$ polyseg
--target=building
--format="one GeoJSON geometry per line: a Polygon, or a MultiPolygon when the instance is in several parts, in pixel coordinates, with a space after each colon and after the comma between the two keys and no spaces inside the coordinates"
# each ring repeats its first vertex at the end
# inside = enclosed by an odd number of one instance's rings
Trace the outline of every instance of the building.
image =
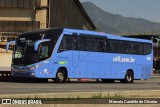
{"type": "Polygon", "coordinates": [[[12,58],[11,52],[7,53],[5,53],[5,47],[7,42],[12,40],[16,38],[23,32],[35,29],[53,27],[64,27],[78,29],[83,29],[94,30],[96,29],[94,25],[84,9],[79,0],[0,0],[0,62],[1,60],[0,67],[2,71],[10,69],[11,61],[11,56],[12,58]]]}
{"type": "Polygon", "coordinates": [[[6,42],[16,38],[19,35],[23,32],[31,30],[40,28],[57,27],[64,27],[78,29],[83,29],[94,30],[96,29],[94,25],[84,9],[79,0],[0,0],[0,47],[4,47],[5,44],[6,46],[6,42]]]}

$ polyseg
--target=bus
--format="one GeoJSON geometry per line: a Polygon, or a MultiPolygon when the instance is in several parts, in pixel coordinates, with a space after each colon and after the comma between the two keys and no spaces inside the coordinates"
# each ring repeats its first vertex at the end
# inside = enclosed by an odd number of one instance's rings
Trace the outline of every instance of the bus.
{"type": "Polygon", "coordinates": [[[149,40],[130,38],[108,34],[92,31],[71,29],[65,28],[49,28],[47,29],[43,29],[35,30],[23,33],[18,37],[16,41],[12,41],[7,44],[6,49],[7,51],[11,43],[12,44],[15,43],[15,48],[13,53],[11,75],[15,78],[34,78],[38,80],[44,80],[53,79],[57,83],[62,83],[66,82],[69,78],[76,79],[82,78],[89,79],[101,79],[105,83],[109,82],[110,83],[118,80],[123,83],[133,83],[134,80],[147,79],[152,77],[153,59],[153,49],[152,42],[149,40]]]}

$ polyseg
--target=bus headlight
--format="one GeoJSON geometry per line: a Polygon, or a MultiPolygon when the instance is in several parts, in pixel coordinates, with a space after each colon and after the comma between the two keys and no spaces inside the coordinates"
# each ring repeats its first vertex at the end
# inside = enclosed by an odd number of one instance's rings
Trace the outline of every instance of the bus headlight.
{"type": "Polygon", "coordinates": [[[32,67],[28,69],[30,70],[33,70],[38,68],[39,67],[41,66],[39,65],[37,65],[35,66],[32,67]]]}
{"type": "Polygon", "coordinates": [[[33,67],[29,68],[29,70],[34,70],[35,68],[36,67],[33,67]]]}
{"type": "Polygon", "coordinates": [[[31,76],[34,76],[34,72],[33,73],[32,71],[31,76]]]}
{"type": "Polygon", "coordinates": [[[40,64],[39,64],[34,67],[36,68],[40,67],[40,64]]]}

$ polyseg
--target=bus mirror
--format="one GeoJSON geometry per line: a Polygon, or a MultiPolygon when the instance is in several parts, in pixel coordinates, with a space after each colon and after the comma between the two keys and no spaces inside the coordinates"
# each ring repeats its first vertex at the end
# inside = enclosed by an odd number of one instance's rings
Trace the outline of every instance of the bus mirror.
{"type": "Polygon", "coordinates": [[[41,43],[50,41],[50,39],[44,39],[40,40],[37,40],[39,41],[35,42],[34,46],[34,50],[37,51],[38,49],[38,47],[41,43]]]}
{"type": "Polygon", "coordinates": [[[9,48],[10,45],[15,43],[17,41],[11,41],[7,43],[6,48],[6,52],[8,52],[9,48]]]}

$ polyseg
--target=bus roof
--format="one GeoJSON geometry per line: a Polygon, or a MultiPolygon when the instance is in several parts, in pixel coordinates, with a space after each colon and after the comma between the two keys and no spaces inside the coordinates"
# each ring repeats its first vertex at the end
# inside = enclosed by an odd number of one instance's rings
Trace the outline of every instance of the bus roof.
{"type": "Polygon", "coordinates": [[[110,39],[115,39],[122,40],[126,40],[130,41],[128,40],[133,41],[137,41],[144,42],[148,42],[152,43],[151,40],[147,40],[134,38],[125,37],[117,35],[102,33],[103,32],[98,32],[85,30],[81,30],[69,29],[66,28],[62,31],[65,32],[75,33],[82,34],[88,34],[95,35],[104,36],[110,39]]]}
{"type": "Polygon", "coordinates": [[[39,29],[30,31],[23,33],[24,35],[27,34],[34,34],[35,33],[44,34],[59,33],[57,34],[66,33],[64,32],[68,33],[66,32],[71,33],[84,34],[97,35],[105,37],[111,39],[125,40],[130,41],[135,41],[146,42],[150,42],[151,44],[151,41],[149,40],[140,39],[134,38],[125,37],[116,35],[108,34],[100,32],[93,31],[83,30],[74,29],[64,28],[48,28],[44,29],[39,29]]]}

